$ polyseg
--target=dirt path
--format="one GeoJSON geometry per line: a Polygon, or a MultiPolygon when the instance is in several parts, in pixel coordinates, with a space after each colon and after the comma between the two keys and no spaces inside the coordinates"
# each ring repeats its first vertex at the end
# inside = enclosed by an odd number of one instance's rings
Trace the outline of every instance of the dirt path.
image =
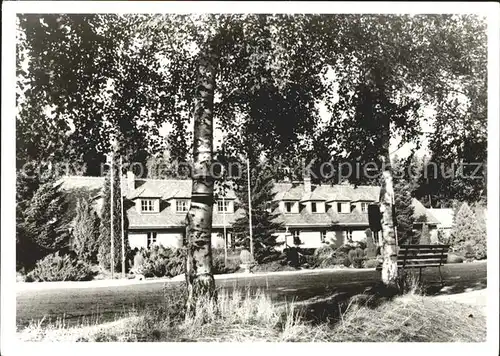
{"type": "Polygon", "coordinates": [[[433,297],[438,300],[447,301],[452,301],[465,304],[472,305],[478,307],[485,313],[487,308],[487,289],[468,291],[462,293],[446,295],[441,295],[433,297]]]}

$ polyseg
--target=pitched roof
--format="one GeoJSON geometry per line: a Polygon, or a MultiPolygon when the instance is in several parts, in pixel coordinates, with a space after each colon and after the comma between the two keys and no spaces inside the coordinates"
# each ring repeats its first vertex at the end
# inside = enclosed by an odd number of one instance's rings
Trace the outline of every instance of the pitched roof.
{"type": "Polygon", "coordinates": [[[439,221],[439,222],[443,228],[451,228],[453,224],[454,211],[450,208],[431,208],[427,210],[439,221]]]}
{"type": "MultiPolygon", "coordinates": [[[[122,189],[123,195],[129,199],[133,199],[139,197],[170,199],[175,198],[191,198],[192,180],[168,179],[135,179],[135,190],[129,191],[125,176],[122,181],[122,189]]],[[[61,187],[65,190],[70,190],[79,188],[98,189],[102,189],[104,182],[104,177],[69,176],[65,176],[60,180],[62,183],[61,187]]],[[[233,190],[227,189],[225,199],[235,199],[236,197],[233,190]]]]}
{"type": "MultiPolygon", "coordinates": [[[[191,198],[192,180],[158,179],[135,179],[136,188],[130,193],[127,188],[127,182],[125,178],[122,182],[123,194],[129,199],[134,199],[138,197],[160,198],[163,200],[160,213],[154,214],[141,214],[133,207],[127,209],[130,227],[135,229],[158,228],[182,228],[184,224],[185,214],[177,213],[170,208],[172,198],[191,198]]],[[[314,185],[309,193],[305,192],[302,184],[296,183],[275,183],[275,200],[314,201],[349,201],[354,202],[358,201],[377,202],[379,198],[380,188],[376,186],[360,186],[356,187],[348,185],[314,185]]],[[[299,214],[279,214],[278,220],[292,227],[309,226],[314,227],[341,225],[368,225],[368,216],[366,212],[361,212],[357,208],[349,213],[339,213],[327,204],[325,213],[310,213],[303,209],[299,214]]],[[[73,177],[62,177],[62,189],[67,190],[86,188],[101,191],[104,181],[103,177],[73,177]]],[[[431,224],[437,224],[441,222],[431,213],[436,209],[430,210],[426,209],[418,200],[413,199],[412,204],[415,210],[414,216],[416,218],[423,214],[427,217],[427,222],[431,224]]],[[[212,224],[214,228],[223,228],[223,216],[214,209],[212,224]]],[[[226,226],[230,226],[238,216],[243,214],[243,210],[239,210],[234,213],[225,215],[226,226]]],[[[233,190],[227,190],[226,199],[235,199],[236,197],[233,190]]]]}
{"type": "Polygon", "coordinates": [[[275,200],[292,200],[307,201],[311,200],[328,201],[378,201],[379,197],[380,188],[375,186],[359,186],[355,187],[350,185],[313,185],[311,191],[312,192],[305,192],[303,184],[297,183],[275,183],[275,189],[276,193],[275,200]]]}
{"type": "Polygon", "coordinates": [[[422,215],[426,216],[427,220],[426,222],[429,224],[438,224],[441,222],[437,219],[436,219],[429,209],[425,208],[425,207],[421,202],[414,198],[412,200],[412,204],[414,208],[414,218],[416,219],[422,215]]]}

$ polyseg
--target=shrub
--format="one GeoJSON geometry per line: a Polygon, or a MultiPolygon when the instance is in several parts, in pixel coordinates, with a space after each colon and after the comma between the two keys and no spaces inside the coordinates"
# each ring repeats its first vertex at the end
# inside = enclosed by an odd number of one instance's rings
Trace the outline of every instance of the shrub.
{"type": "Polygon", "coordinates": [[[230,259],[228,255],[227,265],[225,262],[225,255],[223,249],[212,249],[213,263],[213,274],[220,274],[233,273],[239,269],[239,259],[231,258],[230,259]]]}
{"type": "Polygon", "coordinates": [[[280,252],[273,249],[271,251],[271,248],[268,252],[268,254],[262,257],[259,261],[260,264],[263,264],[268,263],[274,261],[278,261],[283,258],[281,258],[281,254],[280,252]]]}
{"type": "Polygon", "coordinates": [[[319,247],[314,253],[314,258],[315,256],[318,265],[319,265],[325,260],[332,257],[334,255],[335,251],[334,247],[330,245],[326,245],[319,247]]]}
{"type": "Polygon", "coordinates": [[[466,203],[463,203],[455,215],[453,227],[451,232],[450,241],[452,251],[460,253],[464,255],[468,253],[471,258],[482,259],[486,257],[486,231],[484,221],[484,219],[478,220],[476,215],[466,203]]]}
{"type": "Polygon", "coordinates": [[[185,273],[186,251],[185,249],[181,248],[176,248],[178,249],[174,249],[167,264],[168,274],[170,277],[174,277],[185,273]]]}
{"type": "Polygon", "coordinates": [[[355,246],[349,244],[345,244],[336,249],[333,256],[334,256],[336,264],[339,265],[343,265],[347,267],[349,267],[352,263],[352,262],[349,258],[349,251],[355,249],[355,246]]]}
{"type": "Polygon", "coordinates": [[[372,259],[366,259],[363,264],[364,267],[367,268],[375,268],[379,265],[379,261],[375,258],[370,258],[372,259]]]}
{"type": "Polygon", "coordinates": [[[366,237],[366,250],[365,248],[367,258],[375,258],[376,256],[376,246],[373,238],[373,234],[371,230],[370,229],[366,229],[365,231],[366,237]]]}
{"type": "Polygon", "coordinates": [[[348,256],[349,260],[354,268],[362,268],[365,257],[364,250],[358,247],[357,249],[351,250],[348,252],[348,256]]]}
{"type": "Polygon", "coordinates": [[[253,264],[254,262],[254,260],[251,254],[248,250],[244,249],[240,252],[240,260],[241,264],[253,264]]]}
{"type": "Polygon", "coordinates": [[[60,256],[58,252],[46,256],[46,257],[36,263],[35,268],[26,275],[26,282],[41,281],[84,281],[91,280],[94,275],[90,265],[84,262],[72,257],[68,254],[60,256]]]}
{"type": "Polygon", "coordinates": [[[166,249],[161,246],[157,246],[155,245],[149,249],[141,250],[140,252],[143,258],[142,264],[138,268],[137,272],[147,277],[162,277],[167,275],[167,265],[169,258],[171,254],[171,251],[166,249]]]}
{"type": "Polygon", "coordinates": [[[315,255],[305,255],[303,256],[304,260],[304,267],[313,267],[317,266],[318,262],[318,261],[315,255]]]}
{"type": "Polygon", "coordinates": [[[298,267],[300,264],[299,250],[295,247],[290,247],[284,250],[284,251],[286,255],[286,258],[288,265],[294,267],[298,267]]]}
{"type": "Polygon", "coordinates": [[[252,270],[255,272],[268,272],[287,271],[293,271],[297,269],[291,266],[285,265],[277,261],[273,261],[265,264],[259,264],[255,266],[252,270]]]}
{"type": "Polygon", "coordinates": [[[138,252],[142,255],[142,264],[138,268],[138,273],[143,275],[146,277],[173,277],[184,273],[185,269],[185,255],[183,249],[172,249],[157,245],[153,245],[150,249],[145,249],[138,252]]]}
{"type": "Polygon", "coordinates": [[[463,263],[463,257],[455,254],[448,254],[447,259],[447,263],[463,263]]]}
{"type": "Polygon", "coordinates": [[[474,259],[475,255],[474,250],[472,246],[472,243],[468,242],[465,246],[465,259],[469,262],[470,262],[474,259]]]}
{"type": "Polygon", "coordinates": [[[367,248],[367,243],[364,241],[358,241],[354,243],[356,247],[361,249],[364,250],[367,248]]]}

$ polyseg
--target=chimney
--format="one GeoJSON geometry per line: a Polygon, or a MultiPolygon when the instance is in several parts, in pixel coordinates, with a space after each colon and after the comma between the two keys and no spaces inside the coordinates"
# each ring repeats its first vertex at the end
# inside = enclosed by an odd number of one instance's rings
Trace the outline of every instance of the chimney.
{"type": "Polygon", "coordinates": [[[311,177],[309,175],[305,174],[303,179],[304,187],[304,192],[307,193],[311,193],[312,189],[311,182],[311,177]]]}
{"type": "Polygon", "coordinates": [[[127,188],[128,194],[135,190],[135,177],[134,173],[130,170],[128,171],[127,172],[127,188]]]}

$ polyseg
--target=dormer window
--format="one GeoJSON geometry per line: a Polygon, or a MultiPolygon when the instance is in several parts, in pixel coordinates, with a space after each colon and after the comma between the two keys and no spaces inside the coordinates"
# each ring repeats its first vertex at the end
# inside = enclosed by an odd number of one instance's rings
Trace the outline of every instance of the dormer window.
{"type": "Polygon", "coordinates": [[[292,212],[292,208],[293,204],[292,202],[285,202],[285,210],[287,213],[291,213],[292,212]]]}
{"type": "Polygon", "coordinates": [[[182,213],[183,212],[187,212],[188,210],[188,200],[186,199],[179,199],[177,200],[176,201],[176,212],[182,213]]]}
{"type": "Polygon", "coordinates": [[[153,212],[155,211],[155,207],[154,200],[152,199],[142,199],[141,202],[141,211],[144,212],[153,212]]]}
{"type": "Polygon", "coordinates": [[[221,201],[217,201],[217,211],[220,212],[228,212],[229,210],[229,202],[227,201],[223,201],[219,200],[221,201]]]}
{"type": "Polygon", "coordinates": [[[337,205],[337,212],[340,213],[349,213],[350,211],[350,203],[348,202],[338,202],[337,205]]]}
{"type": "Polygon", "coordinates": [[[316,213],[317,211],[317,206],[316,202],[311,202],[311,209],[312,213],[316,213]]]}

